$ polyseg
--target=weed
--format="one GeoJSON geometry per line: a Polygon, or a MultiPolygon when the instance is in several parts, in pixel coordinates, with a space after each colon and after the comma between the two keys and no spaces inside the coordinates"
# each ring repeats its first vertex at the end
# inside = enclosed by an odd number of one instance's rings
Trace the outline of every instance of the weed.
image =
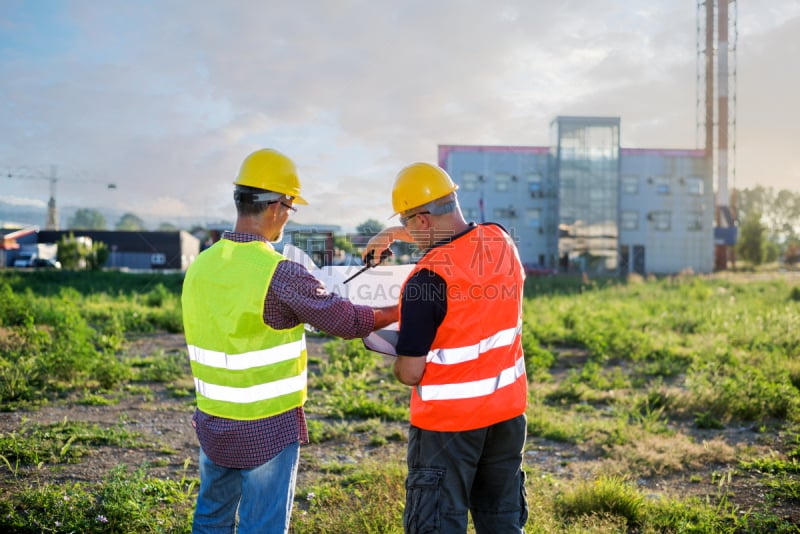
{"type": "Polygon", "coordinates": [[[6,500],[0,502],[0,528],[5,532],[71,532],[94,533],[121,532],[189,532],[193,500],[190,493],[195,484],[186,480],[176,482],[146,477],[146,467],[140,468],[129,474],[125,466],[121,465],[113,469],[100,484],[77,483],[70,485],[46,484],[36,487],[28,487],[6,500]]]}
{"type": "Polygon", "coordinates": [[[712,429],[719,430],[725,428],[725,425],[718,419],[713,416],[707,412],[695,413],[694,423],[697,428],[706,429],[712,429]]]}
{"type": "Polygon", "coordinates": [[[743,461],[739,464],[745,469],[755,470],[763,473],[778,474],[800,474],[800,463],[796,458],[786,459],[782,459],[773,454],[766,458],[761,458],[750,461],[743,461]]]}
{"type": "Polygon", "coordinates": [[[190,372],[189,369],[188,359],[183,353],[166,353],[163,351],[159,351],[154,354],[141,358],[131,359],[130,364],[138,370],[136,380],[146,382],[169,382],[186,375],[190,372]]]}
{"type": "Polygon", "coordinates": [[[292,532],[298,534],[316,534],[322,532],[333,534],[347,534],[356,532],[366,534],[402,533],[402,513],[405,496],[404,482],[405,472],[400,463],[384,464],[366,462],[362,466],[345,470],[346,475],[339,480],[326,479],[303,490],[299,494],[302,504],[293,515],[292,524],[292,532]]]}
{"type": "Polygon", "coordinates": [[[159,282],[143,296],[145,304],[150,307],[160,308],[171,296],[174,298],[163,284],[159,282]]]}
{"type": "Polygon", "coordinates": [[[93,393],[85,390],[83,393],[82,397],[78,400],[78,404],[90,406],[107,406],[117,404],[119,403],[119,399],[117,398],[106,397],[102,395],[93,393]]]}
{"type": "Polygon", "coordinates": [[[561,516],[583,516],[595,514],[608,514],[624,518],[628,527],[635,527],[642,522],[642,511],[644,498],[632,485],[623,479],[612,477],[601,477],[593,481],[581,483],[576,487],[567,491],[556,500],[556,508],[561,516]]]}
{"type": "Polygon", "coordinates": [[[81,422],[64,422],[47,425],[32,424],[23,426],[19,431],[0,436],[0,454],[6,459],[6,463],[14,462],[23,465],[36,465],[44,463],[75,462],[81,457],[89,453],[90,446],[104,445],[149,447],[149,444],[139,442],[140,435],[126,430],[120,425],[113,428],[105,428],[81,422]]]}
{"type": "Polygon", "coordinates": [[[789,295],[789,299],[792,301],[796,302],[800,302],[800,287],[796,286],[790,290],[789,295]]]}

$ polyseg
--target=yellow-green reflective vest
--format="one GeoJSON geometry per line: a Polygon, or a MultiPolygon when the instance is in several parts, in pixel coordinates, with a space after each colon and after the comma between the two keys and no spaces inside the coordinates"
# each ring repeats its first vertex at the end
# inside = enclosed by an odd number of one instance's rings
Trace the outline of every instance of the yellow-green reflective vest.
{"type": "Polygon", "coordinates": [[[307,397],[307,355],[303,324],[284,330],[273,329],[264,323],[263,311],[266,294],[278,263],[285,259],[268,244],[260,241],[238,243],[223,239],[201,253],[187,271],[183,285],[182,302],[184,328],[196,390],[197,406],[202,412],[221,417],[239,420],[253,420],[278,414],[302,405],[307,397]]]}

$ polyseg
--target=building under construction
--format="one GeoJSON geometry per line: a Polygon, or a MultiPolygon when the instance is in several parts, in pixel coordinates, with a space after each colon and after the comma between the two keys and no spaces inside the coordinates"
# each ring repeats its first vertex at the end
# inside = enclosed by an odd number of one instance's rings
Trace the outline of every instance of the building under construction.
{"type": "Polygon", "coordinates": [[[438,148],[439,163],[460,186],[459,197],[467,219],[498,222],[510,230],[517,241],[523,262],[533,271],[539,269],[596,274],[667,274],[688,270],[703,273],[726,268],[734,261],[733,248],[737,235],[735,212],[728,186],[734,176],[735,128],[735,78],[736,22],[735,3],[722,0],[697,3],[697,147],[689,149],[636,149],[620,147],[620,117],[558,117],[551,122],[551,139],[547,146],[487,146],[443,145],[438,148]]]}

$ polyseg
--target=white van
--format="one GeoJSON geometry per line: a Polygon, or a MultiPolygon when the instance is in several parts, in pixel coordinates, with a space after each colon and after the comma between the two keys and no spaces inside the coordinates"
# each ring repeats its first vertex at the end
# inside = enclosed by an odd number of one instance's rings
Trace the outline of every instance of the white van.
{"type": "Polygon", "coordinates": [[[33,253],[29,252],[22,252],[14,259],[13,267],[18,268],[23,268],[32,267],[33,262],[35,257],[33,253]]]}

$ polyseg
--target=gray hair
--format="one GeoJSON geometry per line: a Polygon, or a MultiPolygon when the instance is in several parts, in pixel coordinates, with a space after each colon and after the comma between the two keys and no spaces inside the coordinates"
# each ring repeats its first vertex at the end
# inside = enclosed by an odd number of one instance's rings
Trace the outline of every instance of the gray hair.
{"type": "Polygon", "coordinates": [[[449,213],[454,212],[458,206],[458,201],[455,193],[450,193],[450,194],[435,200],[429,202],[416,209],[422,208],[422,211],[426,211],[433,215],[443,215],[449,213]]]}

